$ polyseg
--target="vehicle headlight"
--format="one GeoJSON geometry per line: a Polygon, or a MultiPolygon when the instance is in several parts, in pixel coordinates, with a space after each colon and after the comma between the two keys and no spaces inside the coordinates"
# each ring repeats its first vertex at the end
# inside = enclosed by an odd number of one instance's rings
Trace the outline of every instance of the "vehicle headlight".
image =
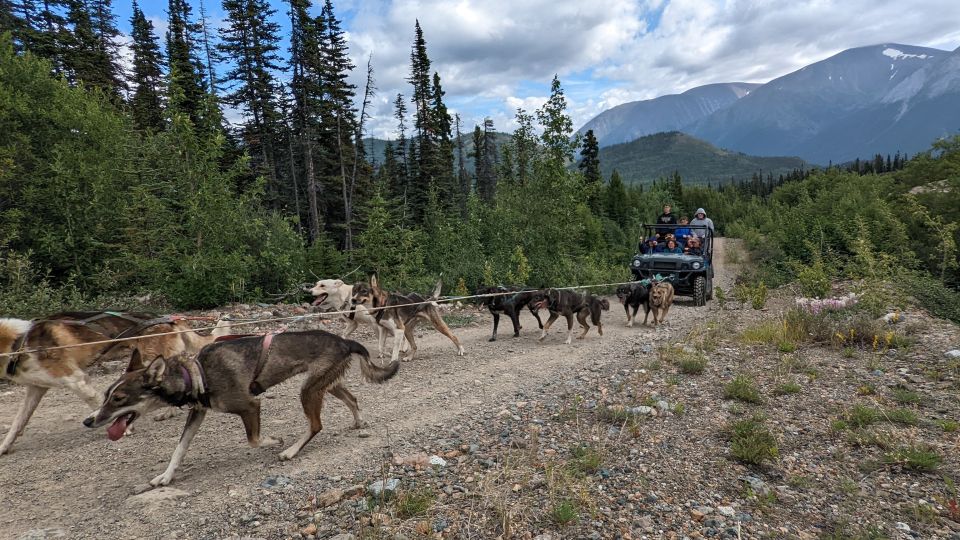
{"type": "Polygon", "coordinates": [[[701,264],[700,262],[693,262],[692,264],[692,268],[695,269],[700,269],[702,265],[701,264]]]}
{"type": "Polygon", "coordinates": [[[633,266],[635,267],[639,267],[641,263],[641,261],[639,260],[634,260],[633,262],[633,266]]]}

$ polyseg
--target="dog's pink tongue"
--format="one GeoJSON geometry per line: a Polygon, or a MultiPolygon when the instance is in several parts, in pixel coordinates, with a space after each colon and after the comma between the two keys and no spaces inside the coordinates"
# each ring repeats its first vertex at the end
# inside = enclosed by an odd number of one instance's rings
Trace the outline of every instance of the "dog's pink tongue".
{"type": "Polygon", "coordinates": [[[114,422],[107,430],[108,439],[112,441],[117,441],[123,437],[127,428],[127,415],[123,415],[114,422]]]}
{"type": "Polygon", "coordinates": [[[321,295],[323,296],[318,296],[312,303],[313,306],[319,305],[323,302],[324,302],[327,297],[327,295],[321,295]]]}

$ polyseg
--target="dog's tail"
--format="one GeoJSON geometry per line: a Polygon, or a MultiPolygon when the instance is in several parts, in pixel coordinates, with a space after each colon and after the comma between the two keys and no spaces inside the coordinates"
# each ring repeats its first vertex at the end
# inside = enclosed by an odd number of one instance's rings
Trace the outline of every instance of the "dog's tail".
{"type": "Polygon", "coordinates": [[[218,338],[223,336],[232,335],[232,327],[231,318],[227,315],[225,315],[219,319],[216,325],[211,334],[214,338],[218,338]]]}
{"type": "Polygon", "coordinates": [[[601,299],[600,303],[602,310],[607,311],[609,311],[610,307],[610,304],[608,299],[604,298],[602,299],[601,299]]]}
{"type": "Polygon", "coordinates": [[[441,296],[442,284],[442,276],[437,282],[431,295],[429,299],[432,300],[437,300],[441,296]]]}
{"type": "Polygon", "coordinates": [[[400,365],[399,361],[394,361],[384,367],[379,366],[371,362],[369,352],[364,346],[357,342],[352,340],[346,340],[348,344],[351,357],[357,357],[360,362],[361,373],[364,379],[369,382],[378,383],[383,383],[395,376],[399,369],[400,365]]]}

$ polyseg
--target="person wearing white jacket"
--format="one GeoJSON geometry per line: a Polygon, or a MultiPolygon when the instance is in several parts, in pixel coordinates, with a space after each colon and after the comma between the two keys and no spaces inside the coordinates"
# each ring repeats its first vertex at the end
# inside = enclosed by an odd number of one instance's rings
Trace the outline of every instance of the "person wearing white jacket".
{"type": "Polygon", "coordinates": [[[702,208],[698,208],[695,214],[695,218],[690,221],[689,225],[694,235],[703,238],[706,234],[705,230],[697,227],[707,227],[712,233],[714,230],[714,225],[711,219],[706,217],[705,210],[702,208]]]}

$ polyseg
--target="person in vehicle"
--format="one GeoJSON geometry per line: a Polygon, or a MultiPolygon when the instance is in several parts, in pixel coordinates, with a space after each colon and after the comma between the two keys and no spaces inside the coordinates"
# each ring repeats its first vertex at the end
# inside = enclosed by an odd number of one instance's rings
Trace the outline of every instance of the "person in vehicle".
{"type": "Polygon", "coordinates": [[[700,237],[701,239],[706,236],[706,231],[702,228],[698,229],[693,227],[705,227],[712,232],[714,231],[714,225],[711,219],[706,217],[705,209],[699,207],[696,212],[695,217],[689,224],[694,235],[700,237]]]}
{"type": "Polygon", "coordinates": [[[667,241],[665,249],[663,251],[664,253],[677,254],[683,254],[683,249],[679,247],[675,239],[672,238],[667,241]]]}
{"type": "Polygon", "coordinates": [[[686,216],[682,216],[679,220],[680,227],[674,230],[674,234],[678,242],[681,246],[685,246],[687,242],[692,235],[692,230],[685,226],[689,224],[689,220],[686,216]]]}
{"type": "Polygon", "coordinates": [[[686,247],[684,251],[685,253],[690,255],[701,256],[703,255],[702,242],[699,236],[692,236],[689,240],[686,247]]]}
{"type": "Polygon", "coordinates": [[[657,237],[650,237],[641,247],[641,253],[646,254],[658,253],[662,251],[662,246],[658,242],[657,237]]]}
{"type": "MultiPolygon", "coordinates": [[[[675,216],[671,213],[671,204],[665,204],[663,207],[663,212],[657,219],[657,224],[662,225],[675,225],[677,222],[675,216]]],[[[668,233],[672,232],[672,228],[658,228],[656,231],[658,235],[662,237],[668,233]]]]}

